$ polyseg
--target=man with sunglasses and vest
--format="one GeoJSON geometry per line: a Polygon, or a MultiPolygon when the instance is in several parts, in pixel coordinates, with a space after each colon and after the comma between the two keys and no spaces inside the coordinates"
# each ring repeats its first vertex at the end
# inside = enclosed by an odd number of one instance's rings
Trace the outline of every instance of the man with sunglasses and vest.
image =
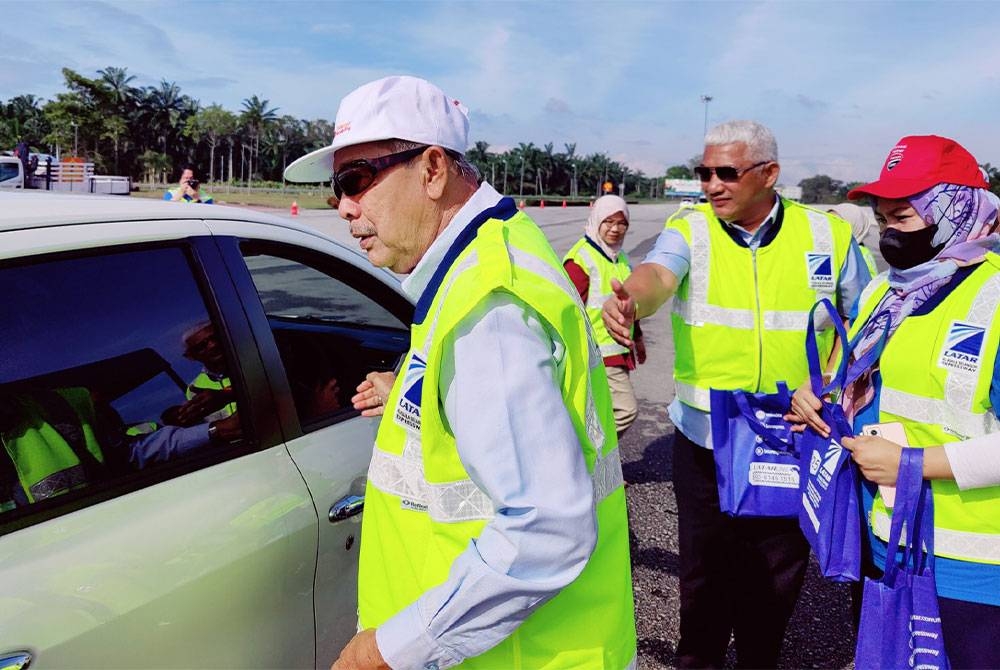
{"type": "MultiPolygon", "coordinates": [[[[712,128],[706,136],[702,164],[695,169],[709,204],[683,207],[667,221],[651,253],[605,304],[602,319],[615,340],[629,347],[629,328],[635,319],[648,317],[674,295],[672,323],[675,352],[674,375],[676,394],[668,413],[675,426],[672,471],[678,510],[680,603],[680,639],[676,650],[679,668],[723,667],[731,635],[735,638],[738,668],[776,668],[786,625],[801,587],[810,550],[794,518],[732,518],[720,511],[710,431],[709,388],[775,393],[778,380],[796,386],[808,376],[804,340],[808,311],[818,299],[829,296],[846,316],[870,277],[846,221],[779,197],[774,188],[779,175],[776,140],[768,129],[753,121],[734,121],[712,128]]],[[[823,354],[831,355],[834,328],[829,324],[819,332],[823,354]]]]}
{"type": "Polygon", "coordinates": [[[636,648],[625,503],[610,396],[600,354],[589,331],[580,300],[539,228],[488,184],[477,185],[478,173],[462,156],[469,142],[466,108],[426,81],[411,77],[389,77],[359,87],[340,102],[332,145],[292,163],[285,177],[296,182],[333,180],[340,213],[372,263],[406,275],[401,287],[416,303],[410,350],[386,399],[367,381],[358,394],[384,409],[368,476],[359,571],[359,632],[334,663],[335,670],[448,668],[621,669],[636,666],[636,648]]]}

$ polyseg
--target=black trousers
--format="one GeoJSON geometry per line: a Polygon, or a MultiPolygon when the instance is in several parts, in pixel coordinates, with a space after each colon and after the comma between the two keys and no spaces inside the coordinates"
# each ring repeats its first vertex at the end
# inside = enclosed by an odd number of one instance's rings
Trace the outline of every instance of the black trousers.
{"type": "Polygon", "coordinates": [[[680,638],[677,648],[677,665],[682,668],[723,668],[731,634],[735,639],[738,668],[776,668],[785,630],[800,591],[808,561],[809,547],[798,526],[797,519],[733,518],[720,511],[713,454],[676,430],[673,445],[673,482],[678,505],[680,590],[680,638]]]}

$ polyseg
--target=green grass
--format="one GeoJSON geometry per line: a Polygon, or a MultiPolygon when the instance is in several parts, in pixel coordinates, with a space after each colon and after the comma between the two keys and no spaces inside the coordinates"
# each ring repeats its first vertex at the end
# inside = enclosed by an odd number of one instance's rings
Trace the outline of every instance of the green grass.
{"type": "MultiPolygon", "coordinates": [[[[293,201],[297,202],[300,209],[329,209],[330,207],[326,200],[328,196],[317,192],[311,192],[255,191],[233,188],[227,193],[225,187],[217,189],[208,189],[216,204],[245,205],[289,209],[293,201]]],[[[162,199],[165,189],[161,188],[133,191],[131,196],[155,199],[162,199]]]]}

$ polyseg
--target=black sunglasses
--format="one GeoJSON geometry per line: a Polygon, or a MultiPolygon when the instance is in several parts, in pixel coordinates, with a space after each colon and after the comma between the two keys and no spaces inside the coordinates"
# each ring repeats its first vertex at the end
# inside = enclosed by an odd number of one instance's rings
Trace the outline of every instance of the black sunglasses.
{"type": "Polygon", "coordinates": [[[723,166],[715,167],[699,166],[692,169],[701,182],[709,182],[713,171],[720,181],[729,183],[738,181],[742,175],[749,171],[769,163],[771,161],[762,161],[746,168],[741,169],[731,166],[723,166]]]}
{"type": "Polygon", "coordinates": [[[362,159],[351,161],[342,166],[333,176],[333,186],[335,195],[339,201],[344,195],[353,196],[360,194],[372,185],[378,173],[398,164],[403,163],[417,156],[426,150],[429,146],[422,146],[372,159],[362,159]]]}

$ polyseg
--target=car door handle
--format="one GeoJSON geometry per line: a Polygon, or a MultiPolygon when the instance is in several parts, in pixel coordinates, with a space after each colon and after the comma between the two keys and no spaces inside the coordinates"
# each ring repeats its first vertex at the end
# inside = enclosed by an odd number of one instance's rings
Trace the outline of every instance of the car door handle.
{"type": "Polygon", "coordinates": [[[0,670],[26,670],[29,666],[32,660],[31,654],[27,652],[13,652],[0,656],[0,670]]]}
{"type": "Polygon", "coordinates": [[[360,513],[363,509],[364,503],[364,496],[352,495],[348,495],[336,502],[329,510],[329,522],[338,522],[360,513]]]}

